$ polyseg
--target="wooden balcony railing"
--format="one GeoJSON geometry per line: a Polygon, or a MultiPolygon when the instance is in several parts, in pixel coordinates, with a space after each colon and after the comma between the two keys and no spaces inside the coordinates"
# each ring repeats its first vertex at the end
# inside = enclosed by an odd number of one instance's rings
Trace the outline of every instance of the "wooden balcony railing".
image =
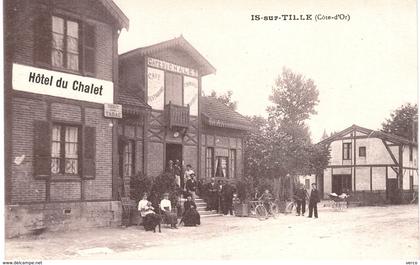
{"type": "Polygon", "coordinates": [[[189,106],[181,106],[170,103],[165,105],[165,109],[166,123],[169,127],[171,129],[174,127],[179,127],[188,128],[189,124],[189,106]]]}

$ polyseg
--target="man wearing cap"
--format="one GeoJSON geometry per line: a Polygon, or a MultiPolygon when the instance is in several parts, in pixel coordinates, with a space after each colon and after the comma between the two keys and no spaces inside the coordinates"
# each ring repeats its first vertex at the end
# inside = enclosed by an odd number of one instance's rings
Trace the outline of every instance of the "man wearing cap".
{"type": "Polygon", "coordinates": [[[320,198],[319,193],[316,186],[316,183],[312,183],[312,189],[310,194],[309,205],[309,214],[308,218],[312,218],[312,214],[314,211],[314,217],[317,218],[318,218],[317,205],[318,202],[320,202],[320,198]]]}

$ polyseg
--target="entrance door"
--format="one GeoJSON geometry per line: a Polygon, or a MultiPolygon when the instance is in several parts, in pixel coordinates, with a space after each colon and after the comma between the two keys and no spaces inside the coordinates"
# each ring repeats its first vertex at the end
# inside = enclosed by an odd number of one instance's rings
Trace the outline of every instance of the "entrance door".
{"type": "Polygon", "coordinates": [[[332,178],[332,192],[337,194],[339,195],[345,192],[351,191],[352,190],[351,179],[351,175],[333,175],[332,178]]]}
{"type": "Polygon", "coordinates": [[[386,189],[387,193],[387,199],[392,203],[398,203],[398,179],[394,178],[396,179],[387,179],[386,189]]]}
{"type": "Polygon", "coordinates": [[[174,163],[177,159],[178,160],[181,162],[182,162],[182,145],[180,144],[166,144],[166,152],[165,169],[168,164],[168,163],[171,159],[174,163]]]}

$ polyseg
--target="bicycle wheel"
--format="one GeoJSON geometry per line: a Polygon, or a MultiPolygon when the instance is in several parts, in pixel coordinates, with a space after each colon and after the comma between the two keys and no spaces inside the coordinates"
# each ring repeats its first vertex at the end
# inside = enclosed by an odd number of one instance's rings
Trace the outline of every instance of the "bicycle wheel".
{"type": "Polygon", "coordinates": [[[294,206],[294,202],[290,202],[286,205],[285,212],[283,213],[288,214],[292,213],[294,206]]]}
{"type": "Polygon", "coordinates": [[[277,205],[278,204],[272,203],[274,204],[271,204],[270,209],[271,215],[274,217],[272,218],[277,218],[277,217],[279,214],[279,209],[277,205]]]}
{"type": "Polygon", "coordinates": [[[267,219],[268,214],[267,211],[263,205],[257,205],[255,209],[257,218],[260,220],[264,220],[267,219]]]}

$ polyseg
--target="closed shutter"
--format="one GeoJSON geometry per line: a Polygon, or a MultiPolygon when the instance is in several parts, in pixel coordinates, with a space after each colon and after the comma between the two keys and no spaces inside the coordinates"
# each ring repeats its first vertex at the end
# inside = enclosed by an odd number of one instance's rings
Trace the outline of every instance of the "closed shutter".
{"type": "Polygon", "coordinates": [[[36,178],[48,178],[51,174],[51,151],[50,130],[49,123],[45,121],[34,121],[34,174],[36,178]]]}
{"type": "Polygon", "coordinates": [[[95,71],[95,45],[96,41],[95,32],[95,27],[92,25],[86,23],[84,24],[83,25],[83,53],[82,53],[84,57],[83,60],[78,60],[84,63],[84,72],[87,74],[94,75],[95,71]]]}
{"type": "Polygon", "coordinates": [[[52,19],[48,12],[45,10],[40,9],[37,17],[34,22],[34,32],[33,30],[34,36],[34,59],[36,63],[40,63],[50,65],[51,63],[51,44],[52,40],[51,27],[51,21],[52,19]]]}
{"type": "Polygon", "coordinates": [[[82,160],[83,166],[83,177],[86,178],[94,178],[95,176],[95,167],[96,169],[95,159],[96,147],[95,149],[96,143],[96,128],[94,127],[85,127],[85,136],[83,140],[84,142],[84,149],[83,162],[82,160]]]}

